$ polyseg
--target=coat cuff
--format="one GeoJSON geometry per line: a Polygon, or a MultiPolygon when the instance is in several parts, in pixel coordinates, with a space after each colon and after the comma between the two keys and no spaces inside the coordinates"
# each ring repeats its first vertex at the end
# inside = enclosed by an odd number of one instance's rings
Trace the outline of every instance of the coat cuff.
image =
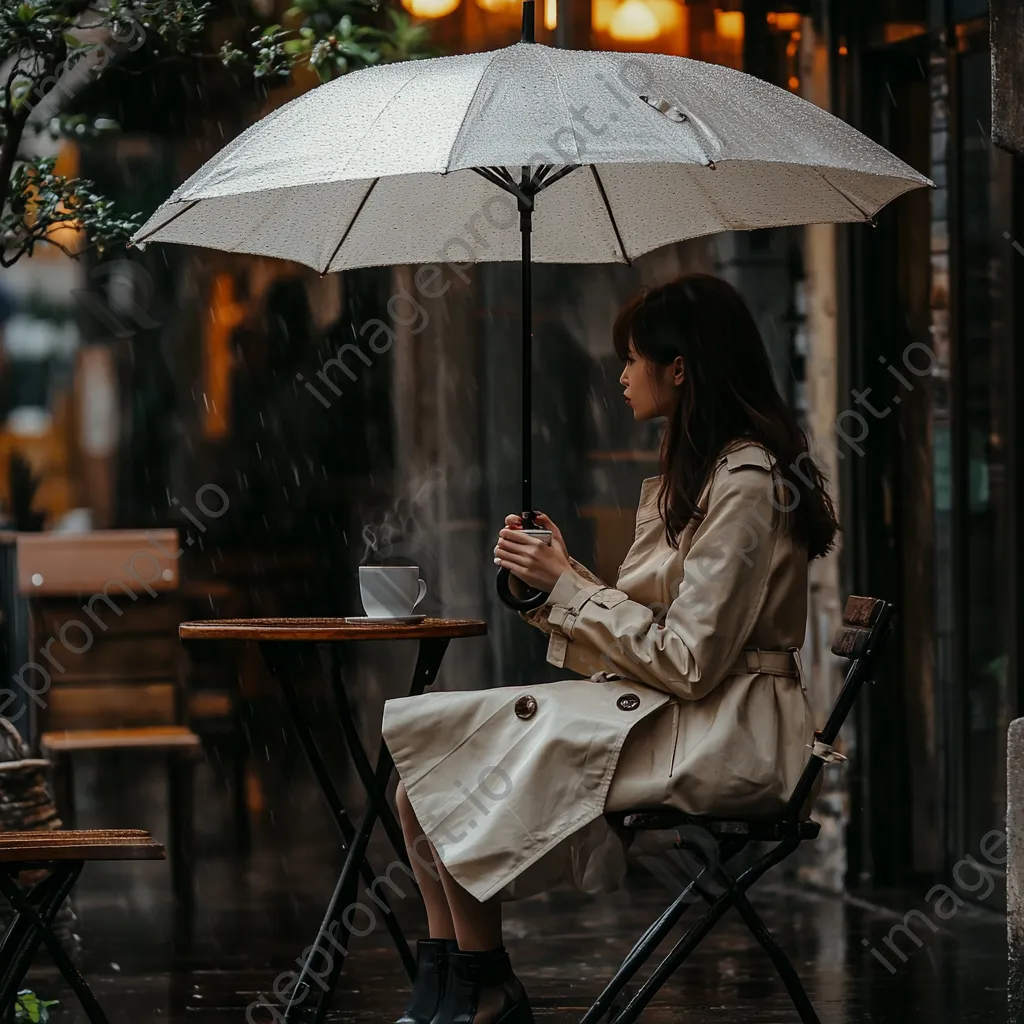
{"type": "Polygon", "coordinates": [[[591,583],[570,567],[561,574],[544,603],[551,608],[548,618],[549,623],[571,640],[572,634],[572,626],[581,609],[596,593],[609,588],[601,583],[591,583]]]}
{"type": "Polygon", "coordinates": [[[592,676],[596,672],[610,667],[597,657],[589,645],[571,641],[558,629],[550,631],[545,661],[559,668],[567,668],[584,676],[592,676]]]}

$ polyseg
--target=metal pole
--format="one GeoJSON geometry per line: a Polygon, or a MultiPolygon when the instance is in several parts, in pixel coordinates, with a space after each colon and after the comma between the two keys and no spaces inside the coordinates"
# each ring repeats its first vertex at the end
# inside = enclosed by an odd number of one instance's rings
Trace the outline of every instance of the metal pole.
{"type": "MultiPolygon", "coordinates": [[[[532,510],[531,480],[532,456],[531,452],[532,434],[532,355],[531,351],[532,335],[532,258],[531,245],[533,198],[530,194],[528,204],[519,198],[520,223],[522,236],[522,422],[522,512],[532,510]]],[[[524,166],[522,181],[525,186],[529,170],[524,166]]],[[[531,7],[533,0],[527,0],[531,7]]]]}
{"type": "MultiPolygon", "coordinates": [[[[527,190],[530,168],[523,165],[520,188],[528,195],[528,203],[521,195],[518,201],[522,239],[522,454],[522,513],[530,511],[532,507],[531,481],[532,455],[531,449],[532,435],[532,356],[531,352],[532,330],[532,262],[531,245],[533,194],[527,190]]],[[[524,0],[523,5],[521,42],[535,43],[535,0],[524,0]]],[[[536,525],[531,522],[523,525],[531,526],[536,525]]]]}

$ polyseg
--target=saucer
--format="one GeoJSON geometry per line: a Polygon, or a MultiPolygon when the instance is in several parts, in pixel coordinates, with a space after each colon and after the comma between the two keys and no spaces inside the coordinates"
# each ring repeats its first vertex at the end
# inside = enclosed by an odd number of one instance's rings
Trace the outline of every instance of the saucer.
{"type": "Polygon", "coordinates": [[[370,616],[366,615],[345,617],[344,621],[348,623],[380,623],[411,624],[421,622],[426,618],[425,614],[412,614],[414,615],[392,617],[384,616],[370,616]]]}

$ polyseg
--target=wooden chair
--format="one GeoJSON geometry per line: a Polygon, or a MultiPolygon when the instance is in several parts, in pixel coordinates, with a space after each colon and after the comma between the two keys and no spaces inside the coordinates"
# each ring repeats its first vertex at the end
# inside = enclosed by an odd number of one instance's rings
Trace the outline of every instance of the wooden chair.
{"type": "Polygon", "coordinates": [[[607,817],[619,828],[638,830],[677,830],[675,848],[694,856],[699,869],[670,905],[637,942],[601,995],[582,1019],[581,1024],[594,1024],[607,1015],[609,1024],[633,1024],[668,978],[676,971],[729,908],[735,907],[783,980],[803,1024],[819,1024],[819,1020],[793,966],[746,896],[747,890],[772,867],[790,855],[803,842],[817,837],[821,825],[801,814],[824,764],[844,759],[832,746],[865,681],[869,680],[894,621],[893,605],[877,598],[849,596],[844,612],[844,625],[838,629],[832,645],[833,654],[850,659],[844,685],[823,729],[816,732],[808,761],[782,813],[775,817],[721,818],[689,815],[672,808],[644,808],[607,817]],[[684,915],[695,894],[709,906],[701,918],[692,925],[624,1008],[619,1005],[620,993],[684,915]],[[774,844],[736,877],[725,868],[727,863],[754,841],[774,844]]]}
{"type": "MultiPolygon", "coordinates": [[[[201,739],[186,723],[187,701],[177,628],[182,618],[177,561],[172,555],[180,548],[176,529],[153,531],[98,531],[81,534],[17,534],[17,589],[28,604],[26,658],[46,672],[50,685],[31,702],[33,734],[41,753],[52,760],[58,812],[69,828],[75,824],[74,760],[84,751],[120,751],[134,755],[161,755],[167,759],[169,832],[173,889],[179,905],[189,910],[193,906],[192,869],[192,772],[201,739]]],[[[27,679],[33,690],[41,690],[42,673],[37,668],[27,679]]]]}
{"type": "Polygon", "coordinates": [[[139,860],[156,860],[165,858],[164,848],[146,832],[138,830],[38,831],[0,833],[0,894],[16,913],[0,941],[0,1020],[9,1020],[21,984],[41,944],[45,944],[54,962],[74,992],[92,1024],[107,1024],[107,1019],[85,979],[72,962],[52,930],[54,919],[88,861],[139,860]],[[48,874],[30,889],[24,891],[15,880],[22,871],[42,867],[48,869],[48,874]]]}

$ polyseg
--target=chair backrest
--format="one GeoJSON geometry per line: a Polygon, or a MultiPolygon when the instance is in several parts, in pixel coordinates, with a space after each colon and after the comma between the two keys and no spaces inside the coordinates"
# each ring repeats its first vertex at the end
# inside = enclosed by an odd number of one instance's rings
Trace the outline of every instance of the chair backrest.
{"type": "Polygon", "coordinates": [[[831,647],[832,653],[850,660],[843,686],[823,728],[815,732],[814,748],[789,800],[784,817],[788,820],[797,819],[823,766],[831,760],[832,746],[865,682],[871,678],[879,655],[894,625],[895,617],[893,604],[881,599],[851,595],[848,599],[844,611],[843,624],[837,631],[831,647]]]}
{"type": "Polygon", "coordinates": [[[33,744],[48,730],[128,728],[179,723],[184,701],[183,656],[176,629],[182,618],[179,594],[180,577],[175,553],[181,550],[176,528],[147,531],[114,530],[72,534],[18,534],[17,539],[17,585],[27,608],[27,640],[23,657],[31,669],[20,668],[20,674],[35,696],[30,702],[33,744]]]}

